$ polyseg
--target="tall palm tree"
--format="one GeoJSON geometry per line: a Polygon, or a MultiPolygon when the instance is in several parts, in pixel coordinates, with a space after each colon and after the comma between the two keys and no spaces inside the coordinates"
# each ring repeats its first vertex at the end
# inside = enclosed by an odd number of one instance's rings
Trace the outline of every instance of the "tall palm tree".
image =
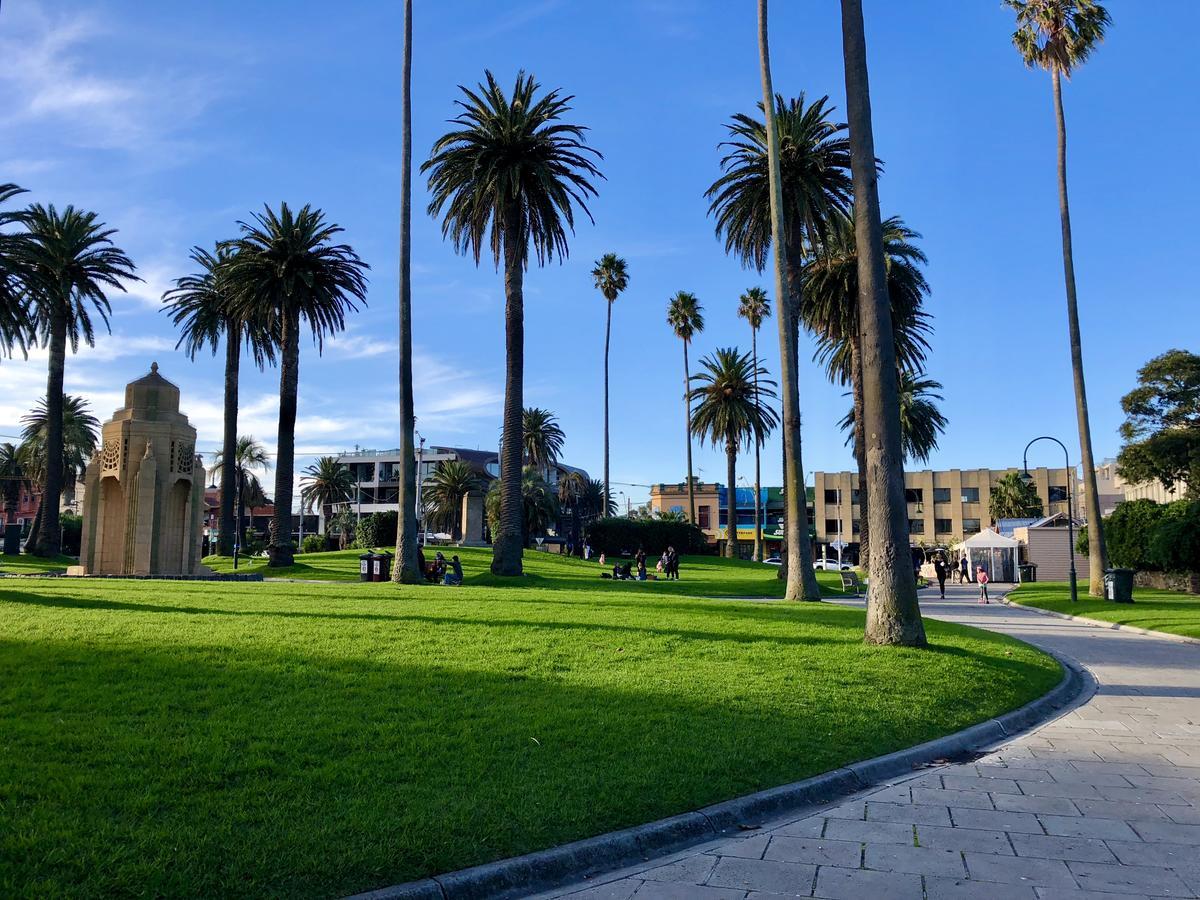
{"type": "MultiPolygon", "coordinates": [[[[224,451],[214,453],[214,472],[220,473],[222,491],[238,498],[235,523],[236,532],[241,543],[244,539],[243,518],[246,509],[265,504],[266,496],[259,474],[269,472],[271,465],[265,447],[252,436],[242,435],[235,441],[232,467],[226,467],[224,451]],[[233,483],[227,486],[224,482],[225,473],[232,471],[233,483]]],[[[276,498],[276,511],[279,506],[276,498]]]]}
{"type": "MultiPolygon", "coordinates": [[[[752,360],[755,371],[756,389],[759,366],[757,350],[757,333],[764,319],[770,316],[770,301],[766,291],[759,287],[752,287],[742,294],[739,300],[738,315],[747,320],[752,330],[752,360]]],[[[755,442],[754,523],[754,538],[753,559],[759,562],[763,560],[761,491],[761,453],[762,441],[755,442]]]]}
{"type": "MultiPolygon", "coordinates": [[[[163,294],[164,309],[181,333],[176,348],[182,348],[191,360],[206,349],[215,355],[224,341],[225,353],[222,456],[228,469],[222,473],[222,485],[235,484],[233,469],[238,420],[240,362],[243,342],[259,370],[274,360],[275,348],[272,336],[257,318],[241,319],[232,315],[223,277],[232,256],[228,245],[218,244],[212,252],[194,246],[189,257],[196,265],[196,271],[175,280],[175,287],[163,294]]],[[[232,490],[221,490],[218,555],[232,555],[235,533],[235,500],[232,490]]]]}
{"type": "Polygon", "coordinates": [[[449,527],[455,540],[462,539],[462,512],[463,498],[480,487],[480,476],[467,462],[460,460],[447,460],[440,462],[423,486],[423,504],[432,522],[441,527],[449,527]]]}
{"type": "MultiPolygon", "coordinates": [[[[556,521],[559,511],[556,494],[533,465],[523,468],[521,484],[522,511],[521,534],[522,548],[530,545],[534,537],[543,532],[556,521]]],[[[500,478],[492,482],[485,499],[485,508],[490,527],[494,533],[502,527],[504,487],[500,478]]]]}
{"type": "Polygon", "coordinates": [[[696,404],[691,417],[691,432],[702,439],[707,438],[714,447],[724,444],[727,460],[727,521],[725,555],[731,559],[737,556],[736,460],[739,447],[762,441],[778,423],[777,415],[763,400],[778,399],[773,389],[775,383],[765,378],[766,372],[754,364],[750,354],[739,354],[736,348],[720,348],[701,361],[702,370],[690,380],[695,385],[689,392],[689,400],[696,404]]]}
{"type": "Polygon", "coordinates": [[[570,512],[570,541],[575,550],[575,555],[582,555],[581,538],[581,502],[588,487],[589,479],[578,470],[569,470],[562,473],[557,482],[557,495],[560,511],[570,512]]]}
{"type": "Polygon", "coordinates": [[[891,319],[877,185],[878,172],[873,139],[864,27],[861,0],[842,0],[843,52],[855,203],[854,213],[859,279],[859,326],[862,343],[863,421],[866,435],[867,479],[865,485],[867,516],[872,539],[865,639],[869,643],[923,646],[926,642],[909,550],[908,519],[903,477],[903,452],[899,418],[898,365],[891,319]]]}
{"type": "Polygon", "coordinates": [[[522,455],[524,465],[535,467],[545,478],[549,478],[549,470],[559,460],[565,440],[565,435],[554,414],[549,410],[533,407],[523,409],[522,418],[522,455]]]}
{"type": "MultiPolygon", "coordinates": [[[[866,472],[865,437],[863,430],[862,345],[859,323],[859,268],[853,209],[846,215],[834,216],[815,255],[806,262],[800,314],[806,325],[817,337],[817,359],[822,362],[831,380],[851,387],[854,432],[850,443],[854,450],[861,494],[865,497],[866,472]]],[[[890,217],[881,224],[886,264],[886,280],[896,357],[903,371],[918,371],[923,367],[929,346],[930,318],[922,307],[930,289],[922,270],[928,259],[915,242],[922,236],[907,226],[899,216],[890,217]]],[[[861,520],[860,559],[869,562],[870,524],[863,503],[861,520]]]]}
{"type": "Polygon", "coordinates": [[[67,206],[61,213],[52,205],[31,204],[21,215],[26,231],[17,250],[32,320],[40,342],[48,348],[46,463],[43,497],[55,500],[45,505],[34,550],[37,555],[56,556],[61,546],[58,499],[63,489],[63,385],[67,342],[75,353],[81,340],[94,347],[93,311],[107,328],[111,307],[106,293],[112,290],[125,291],[123,281],[136,280],[134,263],[110,240],[116,229],[107,229],[94,213],[67,206]]]}
{"type": "MultiPolygon", "coordinates": [[[[21,223],[22,212],[0,209],[0,358],[11,355],[15,347],[25,354],[31,337],[31,327],[20,272],[20,261],[19,252],[22,236],[21,232],[8,231],[6,227],[21,223]]],[[[21,188],[10,183],[0,183],[0,206],[25,191],[21,188]]]]}
{"type": "MultiPolygon", "coordinates": [[[[927,378],[923,372],[913,373],[902,369],[899,380],[900,418],[904,459],[926,463],[933,451],[937,449],[939,437],[944,433],[948,423],[936,402],[945,399],[939,392],[943,386],[937,381],[927,378]]],[[[860,438],[855,407],[852,407],[839,422],[839,427],[848,433],[846,444],[853,447],[860,438]]]]}
{"type": "Polygon", "coordinates": [[[680,291],[668,301],[667,322],[683,343],[683,355],[685,379],[684,384],[687,477],[689,522],[695,523],[695,488],[693,474],[692,449],[692,431],[691,426],[692,416],[690,395],[691,379],[689,368],[688,347],[693,337],[704,330],[703,308],[694,294],[690,292],[680,291]]]}
{"type": "Polygon", "coordinates": [[[1103,5],[1095,0],[1004,0],[1016,13],[1017,28],[1012,40],[1027,66],[1048,70],[1051,75],[1057,132],[1057,174],[1069,336],[1089,536],[1089,593],[1093,596],[1103,596],[1103,578],[1107,557],[1090,430],[1090,423],[1083,367],[1066,170],[1066,129],[1061,80],[1085,62],[1103,39],[1111,20],[1103,5]]]}
{"type": "Polygon", "coordinates": [[[610,495],[606,497],[603,490],[603,484],[597,479],[589,479],[582,489],[578,501],[580,513],[585,524],[596,519],[616,516],[618,511],[616,500],[610,495]]]}
{"type": "Polygon", "coordinates": [[[323,526],[323,534],[327,533],[334,507],[349,500],[355,489],[355,481],[348,467],[342,464],[334,456],[322,456],[302,470],[301,487],[301,506],[303,511],[320,510],[323,526]]]}
{"type": "Polygon", "coordinates": [[[540,85],[529,75],[519,71],[512,93],[508,97],[489,70],[476,91],[459,86],[466,98],[457,102],[462,112],[451,121],[457,128],[438,140],[421,171],[429,171],[430,215],[445,214],[441,228],[460,253],[471,253],[478,265],[486,240],[497,268],[503,259],[505,291],[506,373],[500,468],[501,512],[494,538],[492,573],[508,577],[522,574],[523,528],[521,442],[524,360],[523,278],[531,253],[539,265],[568,254],[568,231],[574,231],[575,206],[591,219],[586,200],[597,193],[590,179],[602,177],[595,163],[602,155],[586,145],[586,128],[563,121],[572,98],[553,89],[539,96],[540,85]]]}
{"type": "Polygon", "coordinates": [[[343,330],[346,312],[358,310],[355,301],[365,302],[367,266],[349,245],[332,242],[343,229],[326,221],[322,211],[306,205],[295,212],[284,202],[277,213],[268,206],[248,222],[239,222],[243,234],[231,243],[233,253],[225,277],[231,313],[241,320],[259,321],[278,343],[280,355],[280,397],[274,509],[268,553],[270,567],[290,566],[295,560],[292,541],[292,507],[301,325],[307,323],[320,353],[324,338],[343,330]]]}
{"type": "Polygon", "coordinates": [[[421,583],[425,579],[418,562],[417,479],[415,452],[415,416],[411,308],[411,209],[412,131],[411,93],[412,75],[412,0],[404,0],[403,11],[404,42],[401,70],[401,180],[398,319],[399,341],[399,418],[401,467],[398,488],[398,504],[397,545],[391,580],[398,583],[421,583]]]}
{"type": "Polygon", "coordinates": [[[627,262],[613,253],[606,253],[597,262],[592,271],[595,286],[602,294],[606,301],[606,323],[604,357],[604,460],[603,479],[606,497],[610,495],[609,404],[609,360],[612,306],[620,294],[627,288],[628,282],[627,262]]]}
{"type": "MultiPolygon", "coordinates": [[[[62,452],[60,461],[63,489],[59,495],[48,495],[43,490],[26,546],[26,552],[35,552],[40,539],[41,525],[49,508],[59,509],[62,496],[73,495],[76,482],[82,475],[88,461],[97,452],[99,421],[91,412],[87,401],[79,396],[63,394],[60,401],[61,415],[62,452]],[[46,503],[48,497],[52,497],[52,502],[46,503]]],[[[45,485],[48,466],[48,452],[51,421],[50,405],[43,397],[31,412],[22,417],[22,443],[19,449],[21,464],[29,481],[36,485],[45,485]]]]}

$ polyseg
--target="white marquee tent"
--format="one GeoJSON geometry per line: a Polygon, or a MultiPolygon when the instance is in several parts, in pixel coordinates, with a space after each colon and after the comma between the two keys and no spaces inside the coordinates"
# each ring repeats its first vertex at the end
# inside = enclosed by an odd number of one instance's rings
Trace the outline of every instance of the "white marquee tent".
{"type": "Polygon", "coordinates": [[[972,580],[979,566],[983,567],[992,581],[1016,583],[1017,579],[1018,554],[1020,542],[1012,538],[1005,537],[989,527],[958,544],[952,548],[968,557],[972,580]]]}

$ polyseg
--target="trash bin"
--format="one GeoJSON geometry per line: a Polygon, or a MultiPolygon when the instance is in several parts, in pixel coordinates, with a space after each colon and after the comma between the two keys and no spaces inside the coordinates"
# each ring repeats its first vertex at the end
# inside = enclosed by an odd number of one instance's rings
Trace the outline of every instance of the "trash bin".
{"type": "Polygon", "coordinates": [[[1112,601],[1122,603],[1132,603],[1133,584],[1134,570],[1125,568],[1115,568],[1105,570],[1104,580],[1105,594],[1106,598],[1112,601]]]}
{"type": "Polygon", "coordinates": [[[373,570],[372,581],[377,582],[383,582],[390,581],[391,569],[391,563],[394,555],[385,551],[384,553],[372,554],[373,558],[372,562],[373,570]]]}
{"type": "Polygon", "coordinates": [[[360,564],[360,581],[364,582],[368,582],[372,581],[373,573],[373,565],[374,553],[368,552],[359,556],[360,564]]]}
{"type": "Polygon", "coordinates": [[[1019,577],[1021,583],[1036,582],[1036,576],[1037,564],[1029,563],[1024,563],[1019,566],[1019,577]]]}

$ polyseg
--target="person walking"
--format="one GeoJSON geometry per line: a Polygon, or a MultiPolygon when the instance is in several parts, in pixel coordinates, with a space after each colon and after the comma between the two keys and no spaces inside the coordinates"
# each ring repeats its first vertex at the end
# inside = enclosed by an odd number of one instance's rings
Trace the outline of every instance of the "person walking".
{"type": "Polygon", "coordinates": [[[935,572],[939,587],[940,597],[943,601],[945,598],[945,587],[948,573],[945,562],[939,555],[934,562],[935,572]]]}
{"type": "Polygon", "coordinates": [[[981,604],[986,604],[990,603],[987,587],[990,579],[987,572],[981,564],[977,569],[976,576],[976,580],[980,587],[980,594],[978,602],[981,604]]]}
{"type": "Polygon", "coordinates": [[[679,580],[679,557],[677,552],[672,545],[668,550],[669,567],[670,575],[673,580],[679,580]]]}
{"type": "Polygon", "coordinates": [[[960,557],[959,568],[959,576],[961,585],[969,582],[969,565],[967,556],[965,553],[960,557]]]}

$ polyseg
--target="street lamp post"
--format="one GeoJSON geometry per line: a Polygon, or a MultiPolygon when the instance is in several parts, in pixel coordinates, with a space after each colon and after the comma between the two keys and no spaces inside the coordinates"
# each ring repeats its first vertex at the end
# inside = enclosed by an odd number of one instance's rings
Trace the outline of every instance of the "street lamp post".
{"type": "Polygon", "coordinates": [[[1028,449],[1037,441],[1048,440],[1058,444],[1064,453],[1065,466],[1067,477],[1067,486],[1068,524],[1067,522],[1070,595],[1072,603],[1077,602],[1077,576],[1075,564],[1075,554],[1073,530],[1073,495],[1071,487],[1073,476],[1070,470],[1069,454],[1065,445],[1059,439],[1049,436],[1041,436],[1033,439],[1026,445],[1023,455],[1023,471],[1020,478],[1027,485],[1032,482],[1033,478],[1028,469],[1028,449]]]}

